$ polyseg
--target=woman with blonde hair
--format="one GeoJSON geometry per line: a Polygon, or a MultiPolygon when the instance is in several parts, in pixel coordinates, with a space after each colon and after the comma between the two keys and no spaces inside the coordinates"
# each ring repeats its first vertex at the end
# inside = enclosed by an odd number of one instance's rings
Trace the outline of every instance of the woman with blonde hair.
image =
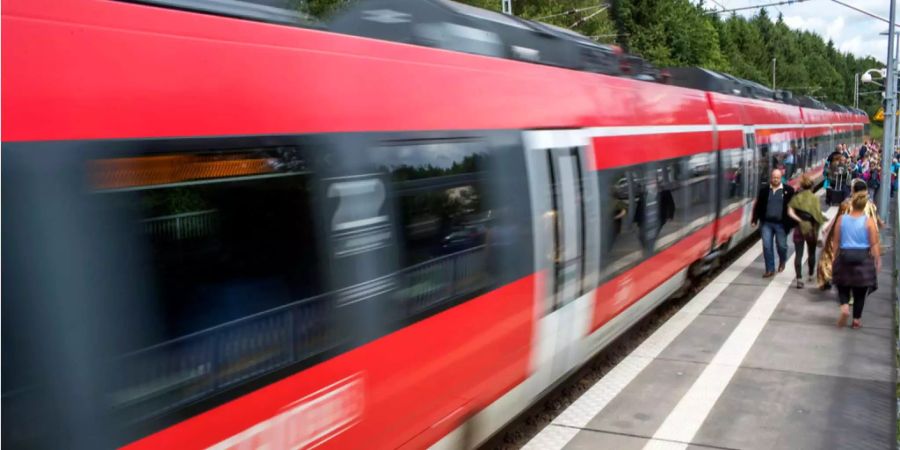
{"type": "MultiPolygon", "coordinates": [[[[836,220],[833,220],[824,232],[823,247],[820,256],[817,268],[817,275],[818,285],[821,289],[826,290],[830,289],[832,278],[832,266],[835,255],[834,238],[835,224],[836,220]]],[[[877,213],[877,209],[874,203],[869,201],[866,206],[864,211],[866,215],[876,221],[876,226],[880,226],[881,223],[877,213]]],[[[853,193],[862,192],[867,192],[868,188],[867,184],[862,180],[854,180],[851,184],[853,193]]],[[[851,205],[850,198],[840,204],[838,213],[834,217],[838,218],[852,210],[851,205]]]]}
{"type": "Polygon", "coordinates": [[[850,314],[849,305],[851,294],[853,298],[853,328],[859,328],[866,297],[870,291],[877,289],[877,273],[881,268],[879,237],[876,221],[864,213],[869,199],[866,191],[854,193],[850,201],[851,211],[836,218],[833,245],[836,250],[833,272],[833,283],[837,288],[840,305],[839,328],[845,325],[850,314]]]}

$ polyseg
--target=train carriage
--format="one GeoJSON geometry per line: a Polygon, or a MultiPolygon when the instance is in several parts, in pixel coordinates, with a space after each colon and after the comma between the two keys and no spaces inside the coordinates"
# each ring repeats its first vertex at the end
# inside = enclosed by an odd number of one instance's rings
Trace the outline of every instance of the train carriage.
{"type": "MultiPolygon", "coordinates": [[[[176,2],[4,0],[2,15],[4,267],[3,338],[3,424],[10,447],[85,448],[411,448],[478,445],[737,243],[750,235],[749,207],[768,169],[794,151],[793,173],[819,174],[827,146],[858,140],[864,116],[839,120],[833,112],[621,77],[608,63],[569,67],[474,51],[427,47],[298,27],[269,5],[223,11],[176,2]]],[[[579,40],[596,57],[605,50],[579,40]]]]}

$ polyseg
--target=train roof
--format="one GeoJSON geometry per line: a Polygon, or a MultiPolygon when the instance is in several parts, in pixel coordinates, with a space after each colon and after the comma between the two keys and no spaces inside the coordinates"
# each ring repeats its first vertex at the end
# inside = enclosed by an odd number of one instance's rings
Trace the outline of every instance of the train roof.
{"type": "Polygon", "coordinates": [[[622,53],[617,47],[602,44],[571,30],[553,25],[487,10],[449,0],[422,0],[414,2],[403,0],[367,0],[357,2],[346,8],[326,25],[329,30],[340,33],[499,58],[515,60],[608,75],[625,76],[645,81],[665,80],[672,85],[809,108],[856,114],[860,113],[836,104],[827,105],[809,96],[795,97],[790,91],[771,89],[759,83],[709,69],[696,67],[668,68],[661,71],[647,61],[636,55],[622,53]]]}
{"type": "Polygon", "coordinates": [[[774,90],[753,81],[739,78],[729,74],[698,67],[676,67],[664,69],[670,74],[670,83],[679,86],[755,99],[771,101],[801,107],[841,113],[849,113],[855,115],[865,115],[865,112],[834,103],[824,103],[810,96],[794,96],[791,91],[783,90],[774,90]]]}
{"type": "Polygon", "coordinates": [[[602,44],[571,30],[545,23],[503,14],[448,0],[422,0],[413,2],[404,0],[365,0],[349,6],[327,24],[329,30],[341,33],[494,57],[517,60],[609,75],[623,75],[651,81],[660,79],[660,72],[648,62],[635,55],[623,55],[618,47],[602,44]]]}

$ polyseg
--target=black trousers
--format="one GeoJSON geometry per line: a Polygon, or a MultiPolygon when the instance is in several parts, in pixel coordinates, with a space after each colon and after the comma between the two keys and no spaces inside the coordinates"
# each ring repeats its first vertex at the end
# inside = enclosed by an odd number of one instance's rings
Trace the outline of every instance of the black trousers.
{"type": "Polygon", "coordinates": [[[802,261],[804,253],[804,241],[809,254],[807,263],[809,276],[811,276],[815,273],[816,263],[816,252],[817,240],[815,236],[810,239],[799,240],[794,240],[795,250],[795,257],[794,264],[796,276],[797,279],[802,279],[802,261]]]}
{"type": "Polygon", "coordinates": [[[853,306],[853,319],[860,319],[863,311],[866,296],[868,293],[869,287],[862,287],[838,286],[837,289],[839,298],[841,305],[848,304],[852,293],[854,303],[853,306]]]}

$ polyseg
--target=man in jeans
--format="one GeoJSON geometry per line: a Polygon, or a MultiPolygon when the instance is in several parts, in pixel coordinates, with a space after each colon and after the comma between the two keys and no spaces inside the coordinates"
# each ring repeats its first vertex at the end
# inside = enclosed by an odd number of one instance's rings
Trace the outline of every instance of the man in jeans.
{"type": "Polygon", "coordinates": [[[776,168],[770,175],[769,185],[759,190],[752,212],[752,225],[756,226],[762,221],[761,233],[765,263],[765,273],[762,278],[768,278],[775,275],[775,264],[773,250],[773,237],[777,246],[779,261],[778,272],[783,272],[787,258],[787,242],[786,237],[787,233],[794,225],[787,212],[788,205],[795,192],[791,186],[782,183],[782,172],[776,168]]]}

